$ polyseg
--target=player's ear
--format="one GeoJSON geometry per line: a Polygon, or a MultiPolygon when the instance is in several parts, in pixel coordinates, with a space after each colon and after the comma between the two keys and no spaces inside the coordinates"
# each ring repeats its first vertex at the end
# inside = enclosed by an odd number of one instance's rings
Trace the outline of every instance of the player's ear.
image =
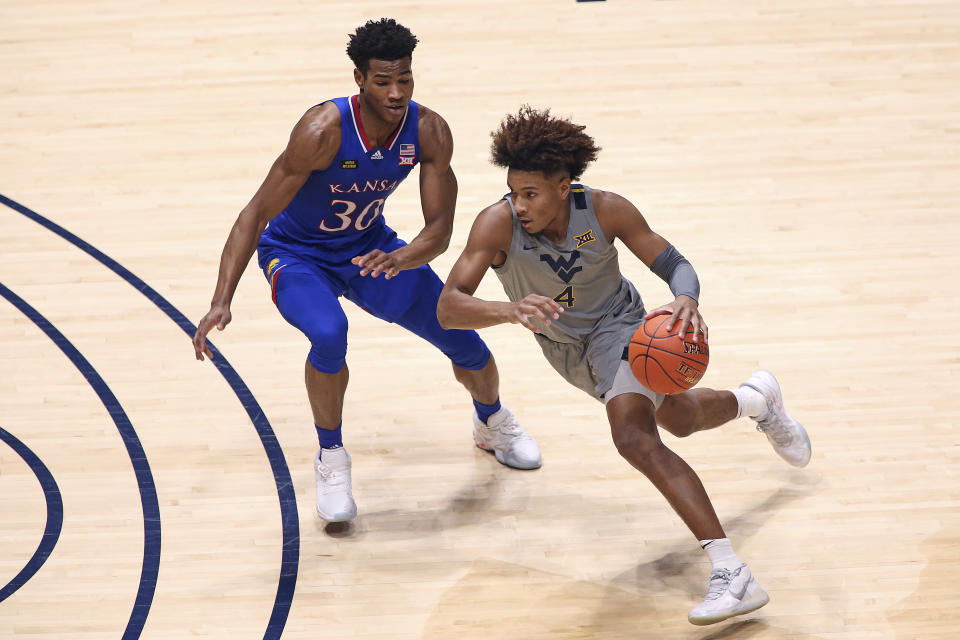
{"type": "Polygon", "coordinates": [[[561,199],[565,199],[569,196],[571,181],[570,176],[564,175],[559,182],[560,194],[561,199]]]}
{"type": "Polygon", "coordinates": [[[359,69],[355,68],[354,71],[354,78],[360,92],[363,92],[364,75],[359,69]]]}

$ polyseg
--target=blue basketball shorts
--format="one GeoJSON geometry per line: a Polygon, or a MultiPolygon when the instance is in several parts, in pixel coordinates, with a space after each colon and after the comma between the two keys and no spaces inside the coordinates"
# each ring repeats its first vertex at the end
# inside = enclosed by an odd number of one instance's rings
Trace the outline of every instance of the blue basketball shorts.
{"type": "MultiPolygon", "coordinates": [[[[402,271],[388,281],[382,274],[376,278],[359,275],[360,268],[348,262],[327,263],[296,253],[295,247],[260,246],[258,261],[271,287],[273,300],[284,319],[303,333],[312,344],[307,359],[319,371],[330,374],[340,371],[344,365],[347,348],[347,319],[338,300],[342,295],[376,317],[403,327],[434,345],[458,367],[470,370],[481,370],[489,361],[490,351],[476,332],[471,330],[448,330],[441,327],[436,316],[436,307],[443,283],[428,265],[402,271]]],[[[378,247],[387,253],[403,246],[405,242],[389,231],[378,247]]]]}

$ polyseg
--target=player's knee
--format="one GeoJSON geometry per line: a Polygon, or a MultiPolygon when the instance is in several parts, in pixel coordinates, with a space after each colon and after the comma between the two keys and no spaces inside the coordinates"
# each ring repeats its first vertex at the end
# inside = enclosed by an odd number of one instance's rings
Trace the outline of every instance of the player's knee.
{"type": "Polygon", "coordinates": [[[680,438],[684,438],[689,436],[699,430],[695,422],[685,417],[672,417],[665,419],[659,420],[659,425],[674,436],[680,438]]]}
{"type": "Polygon", "coordinates": [[[667,395],[657,413],[657,421],[660,426],[676,437],[686,437],[698,431],[698,422],[689,403],[684,401],[682,395],[667,395]]]}
{"type": "Polygon", "coordinates": [[[670,433],[674,436],[680,438],[684,438],[689,436],[696,432],[697,430],[696,426],[690,422],[680,422],[682,423],[662,424],[662,426],[670,433]]]}
{"type": "Polygon", "coordinates": [[[330,352],[330,350],[320,349],[312,347],[308,354],[308,360],[313,367],[321,373],[332,374],[338,373],[344,366],[346,362],[345,357],[345,353],[330,352]]]}
{"type": "MultiPolygon", "coordinates": [[[[455,368],[459,368],[469,371],[477,371],[485,368],[491,358],[490,350],[475,331],[454,329],[425,334],[424,337],[435,346],[440,349],[443,354],[450,359],[455,368]]],[[[460,380],[460,373],[456,379],[460,380]]]]}
{"type": "Polygon", "coordinates": [[[464,335],[462,342],[456,350],[445,350],[444,352],[454,365],[458,368],[470,371],[476,371],[484,369],[491,359],[492,355],[489,349],[476,333],[471,331],[469,332],[464,331],[463,334],[474,334],[472,335],[464,335]]]}
{"type": "Polygon", "coordinates": [[[653,464],[653,461],[663,446],[658,436],[642,426],[635,424],[627,424],[613,430],[612,435],[614,444],[620,455],[635,465],[642,469],[653,464]]]}
{"type": "Polygon", "coordinates": [[[622,443],[617,445],[618,451],[622,457],[647,476],[648,474],[659,466],[661,462],[663,453],[666,451],[666,447],[658,440],[647,439],[647,441],[622,443]]]}
{"type": "Polygon", "coordinates": [[[303,329],[311,344],[308,360],[314,368],[323,373],[335,373],[341,370],[345,363],[347,330],[347,322],[345,317],[328,317],[322,322],[315,322],[310,326],[303,329]]]}
{"type": "Polygon", "coordinates": [[[345,348],[346,343],[348,323],[344,315],[318,317],[300,328],[314,347],[322,348],[326,345],[334,345],[345,348]]]}

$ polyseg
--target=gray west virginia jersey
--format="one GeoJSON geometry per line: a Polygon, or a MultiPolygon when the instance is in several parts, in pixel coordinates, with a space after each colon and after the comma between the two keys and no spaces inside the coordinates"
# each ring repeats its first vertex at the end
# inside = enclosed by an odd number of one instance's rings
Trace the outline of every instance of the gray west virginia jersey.
{"type": "Polygon", "coordinates": [[[505,197],[513,213],[513,235],[506,261],[494,269],[510,300],[515,302],[532,293],[551,297],[564,307],[564,312],[536,337],[548,361],[567,381],[600,400],[612,386],[626,346],[645,315],[642,299],[634,287],[620,272],[616,249],[604,235],[596,217],[588,187],[572,183],[570,197],[570,218],[566,236],[562,244],[555,244],[540,234],[529,234],[519,222],[511,200],[505,197]]]}

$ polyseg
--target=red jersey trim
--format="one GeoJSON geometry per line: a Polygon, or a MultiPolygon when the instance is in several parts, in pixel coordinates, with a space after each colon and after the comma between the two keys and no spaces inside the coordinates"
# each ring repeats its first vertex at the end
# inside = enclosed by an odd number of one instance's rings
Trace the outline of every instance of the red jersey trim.
{"type": "MultiPolygon", "coordinates": [[[[358,93],[350,97],[349,102],[355,130],[361,143],[365,152],[371,151],[372,147],[366,135],[359,113],[358,93]]],[[[388,150],[392,150],[394,144],[399,136],[405,125],[409,108],[406,108],[401,122],[391,135],[385,146],[388,150]]]]}

